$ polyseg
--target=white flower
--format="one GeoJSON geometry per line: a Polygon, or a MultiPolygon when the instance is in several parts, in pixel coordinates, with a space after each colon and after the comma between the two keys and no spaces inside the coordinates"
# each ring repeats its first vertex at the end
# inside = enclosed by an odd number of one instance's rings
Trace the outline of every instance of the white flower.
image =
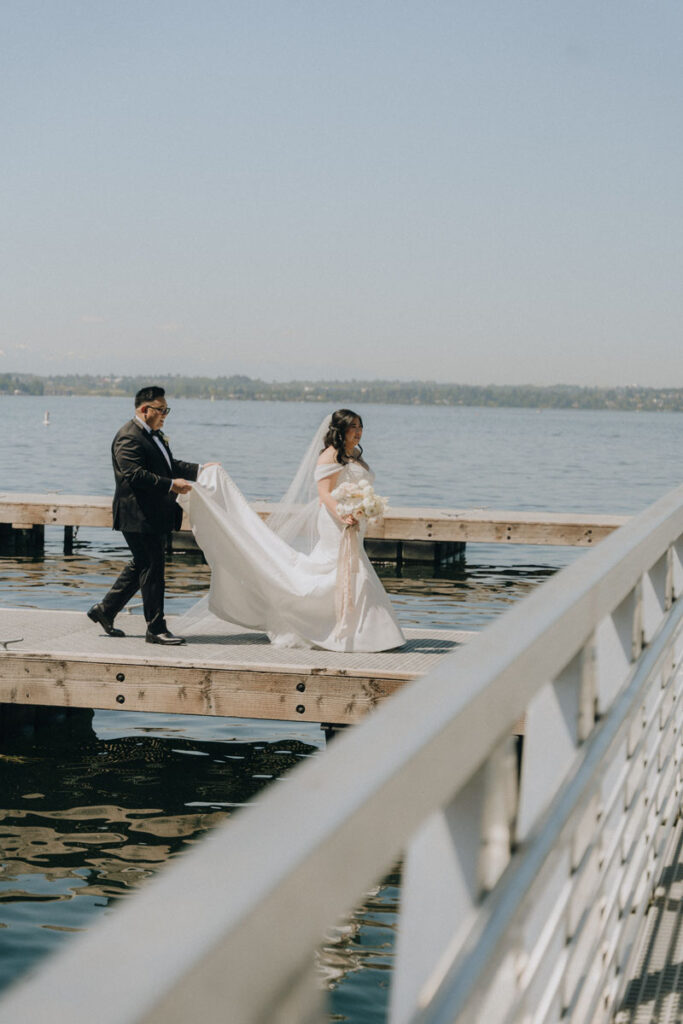
{"type": "Polygon", "coordinates": [[[376,494],[369,480],[365,479],[356,483],[346,482],[341,484],[332,491],[332,496],[337,503],[337,511],[341,518],[351,514],[356,518],[364,517],[369,521],[374,521],[380,518],[385,514],[388,507],[388,500],[376,494]]]}

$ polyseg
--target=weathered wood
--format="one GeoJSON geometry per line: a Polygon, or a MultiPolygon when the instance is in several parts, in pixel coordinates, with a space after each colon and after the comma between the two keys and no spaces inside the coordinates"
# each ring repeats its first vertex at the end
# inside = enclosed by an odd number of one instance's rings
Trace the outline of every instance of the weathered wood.
{"type": "MultiPolygon", "coordinates": [[[[413,541],[458,542],[591,546],[628,521],[628,516],[475,509],[403,508],[391,508],[385,520],[368,528],[368,537],[403,542],[413,541]]],[[[0,492],[0,523],[22,523],[50,525],[112,527],[111,498],[99,496],[20,494],[0,492]]],[[[266,520],[274,507],[272,503],[259,501],[251,503],[259,515],[266,520]]],[[[186,516],[182,529],[190,529],[186,516]]]]}
{"type": "Polygon", "coordinates": [[[124,665],[93,661],[55,660],[13,656],[0,666],[0,701],[12,704],[89,708],[316,722],[329,721],[338,724],[353,724],[407,682],[404,678],[297,673],[219,668],[198,669],[185,667],[128,663],[124,665]]]}
{"type": "Polygon", "coordinates": [[[0,522],[26,522],[31,524],[112,527],[111,498],[102,496],[87,496],[52,494],[27,494],[0,492],[0,522]]]}
{"type": "Polygon", "coordinates": [[[394,508],[381,524],[368,531],[369,536],[404,540],[465,541],[483,543],[549,544],[580,546],[591,546],[628,521],[628,517],[615,516],[516,511],[394,508]]]}
{"type": "MultiPolygon", "coordinates": [[[[122,622],[128,635],[120,639],[107,637],[81,613],[15,609],[0,610],[0,636],[24,637],[0,655],[0,703],[65,707],[76,707],[348,724],[355,724],[403,685],[424,674],[444,656],[469,639],[472,634],[447,630],[407,630],[407,646],[399,651],[368,654],[354,654],[273,648],[262,634],[221,623],[218,633],[195,632],[188,635],[188,645],[171,650],[144,643],[144,622],[134,615],[122,622]]],[[[171,629],[178,630],[171,618],[171,629]]]]}

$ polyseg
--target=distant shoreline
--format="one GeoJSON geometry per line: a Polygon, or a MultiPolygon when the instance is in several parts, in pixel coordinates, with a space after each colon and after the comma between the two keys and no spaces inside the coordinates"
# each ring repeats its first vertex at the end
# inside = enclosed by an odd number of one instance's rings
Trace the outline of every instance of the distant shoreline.
{"type": "MultiPolygon", "coordinates": [[[[469,385],[428,381],[307,381],[269,382],[244,376],[216,377],[165,376],[160,374],[153,379],[175,398],[196,398],[210,400],[303,401],[340,406],[356,403],[552,409],[582,409],[616,411],[683,412],[683,388],[655,388],[634,386],[605,388],[564,385],[543,386],[527,385],[469,385]]],[[[18,373],[0,373],[0,395],[129,397],[150,381],[150,377],[79,375],[44,376],[18,373]]]]}

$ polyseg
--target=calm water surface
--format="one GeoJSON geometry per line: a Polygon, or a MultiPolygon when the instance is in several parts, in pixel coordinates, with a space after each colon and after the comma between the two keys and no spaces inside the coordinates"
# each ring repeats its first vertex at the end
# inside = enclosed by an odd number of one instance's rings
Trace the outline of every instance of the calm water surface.
{"type": "MultiPolygon", "coordinates": [[[[0,745],[0,987],[7,984],[70,934],[85,928],[175,856],[306,757],[318,756],[325,740],[315,725],[96,711],[93,716],[74,715],[48,739],[27,729],[0,745]]],[[[390,406],[358,406],[365,422],[364,449],[377,475],[377,488],[396,505],[629,513],[639,511],[678,484],[683,415],[390,406]]],[[[109,494],[113,485],[108,449],[115,430],[131,413],[128,399],[0,397],[2,490],[15,492],[109,494]],[[42,424],[45,409],[50,411],[50,426],[42,424]]],[[[207,402],[169,399],[173,409],[165,427],[177,456],[200,461],[219,459],[250,498],[276,498],[284,491],[310,437],[327,410],[319,405],[300,403],[207,402]]],[[[562,549],[470,545],[465,567],[443,570],[436,578],[416,568],[397,576],[391,565],[380,570],[403,625],[479,629],[581,552],[562,549]]],[[[331,990],[331,1020],[375,1024],[384,1020],[400,889],[399,874],[393,874],[364,900],[351,918],[332,927],[320,959],[320,974],[331,990]]],[[[44,559],[0,559],[0,601],[6,605],[84,610],[105,591],[127,554],[116,533],[81,529],[73,556],[63,557],[61,529],[47,527],[44,559]]],[[[176,556],[169,567],[169,612],[184,611],[208,585],[207,569],[196,558],[176,556]]]]}

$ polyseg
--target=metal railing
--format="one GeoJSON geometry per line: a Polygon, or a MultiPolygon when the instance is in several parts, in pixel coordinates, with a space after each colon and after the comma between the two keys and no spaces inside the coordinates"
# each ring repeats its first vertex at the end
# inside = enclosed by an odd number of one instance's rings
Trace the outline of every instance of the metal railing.
{"type": "Polygon", "coordinates": [[[84,936],[74,941],[0,1001],[0,1020],[20,1024],[28,1021],[173,1024],[193,1020],[253,1024],[302,1024],[325,1019],[322,994],[315,975],[314,953],[326,928],[347,911],[404,855],[400,925],[389,1014],[392,1023],[607,1021],[617,1001],[647,902],[654,889],[680,805],[681,757],[680,731],[683,640],[683,488],[677,489],[536,590],[434,671],[399,694],[223,826],[84,936]],[[524,712],[527,722],[519,771],[512,729],[524,712]]]}

